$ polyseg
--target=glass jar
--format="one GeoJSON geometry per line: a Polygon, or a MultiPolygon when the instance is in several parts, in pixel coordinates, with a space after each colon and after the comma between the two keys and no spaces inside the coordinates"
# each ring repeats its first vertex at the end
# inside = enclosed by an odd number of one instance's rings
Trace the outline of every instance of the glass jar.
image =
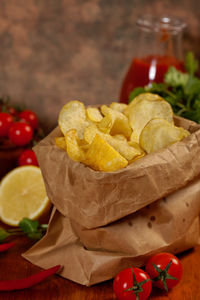
{"type": "Polygon", "coordinates": [[[137,48],[136,56],[133,59],[122,84],[120,96],[120,102],[128,103],[129,95],[132,90],[137,87],[141,87],[152,84],[154,82],[159,83],[163,82],[164,76],[170,65],[173,66],[179,70],[184,71],[182,39],[183,30],[187,26],[182,20],[168,16],[156,17],[149,14],[138,19],[137,24],[139,31],[139,39],[134,43],[137,48]]]}

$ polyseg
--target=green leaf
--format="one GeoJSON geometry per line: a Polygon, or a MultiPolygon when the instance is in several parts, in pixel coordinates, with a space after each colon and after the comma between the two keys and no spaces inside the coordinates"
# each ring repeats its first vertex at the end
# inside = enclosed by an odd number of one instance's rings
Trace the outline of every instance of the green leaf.
{"type": "Polygon", "coordinates": [[[3,242],[6,238],[10,236],[10,235],[7,231],[0,227],[0,242],[3,242]]]}
{"type": "Polygon", "coordinates": [[[147,92],[146,91],[145,88],[141,87],[137,87],[139,88],[136,88],[130,93],[129,98],[129,103],[136,97],[140,94],[143,93],[147,92]]]}
{"type": "Polygon", "coordinates": [[[167,84],[172,87],[176,87],[183,86],[183,88],[186,84],[189,78],[189,75],[185,73],[183,73],[179,71],[174,67],[171,66],[168,70],[166,74],[165,73],[164,82],[167,84]]]}
{"type": "Polygon", "coordinates": [[[165,92],[167,87],[166,88],[166,84],[162,83],[152,83],[152,86],[151,87],[147,87],[146,90],[150,92],[157,93],[161,93],[165,92]]]}
{"type": "Polygon", "coordinates": [[[193,93],[193,96],[200,93],[200,81],[197,77],[191,76],[190,76],[184,88],[184,91],[186,95],[192,95],[193,93]]]}
{"type": "Polygon", "coordinates": [[[195,73],[198,69],[198,62],[195,58],[193,52],[188,52],[186,56],[185,64],[185,68],[187,72],[191,75],[194,75],[195,73]]]}
{"type": "Polygon", "coordinates": [[[46,224],[39,225],[38,221],[34,221],[27,218],[24,218],[24,219],[20,221],[19,225],[21,229],[30,239],[34,240],[38,240],[42,238],[43,234],[46,230],[48,225],[46,224]]]}
{"type": "Polygon", "coordinates": [[[32,232],[27,234],[28,237],[33,240],[37,240],[41,239],[43,235],[42,232],[38,231],[39,232],[32,232]]]}
{"type": "Polygon", "coordinates": [[[34,221],[27,218],[25,218],[21,220],[19,224],[20,227],[23,232],[27,234],[33,233],[37,232],[39,225],[38,221],[34,221]]]}

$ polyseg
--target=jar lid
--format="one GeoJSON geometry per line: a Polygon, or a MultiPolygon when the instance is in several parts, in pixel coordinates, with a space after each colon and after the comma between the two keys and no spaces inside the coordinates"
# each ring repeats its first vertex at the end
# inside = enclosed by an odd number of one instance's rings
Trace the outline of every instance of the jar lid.
{"type": "Polygon", "coordinates": [[[173,34],[179,33],[179,32],[184,30],[186,27],[186,23],[182,20],[178,18],[172,16],[166,15],[159,16],[151,15],[143,15],[138,19],[136,24],[142,29],[146,31],[153,31],[158,32],[164,30],[172,33],[173,34]]]}

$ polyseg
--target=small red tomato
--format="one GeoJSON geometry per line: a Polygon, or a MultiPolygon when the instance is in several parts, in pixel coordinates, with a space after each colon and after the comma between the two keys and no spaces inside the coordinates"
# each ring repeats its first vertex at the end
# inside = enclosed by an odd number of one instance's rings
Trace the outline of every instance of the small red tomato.
{"type": "Polygon", "coordinates": [[[0,112],[0,137],[7,137],[9,132],[9,130],[13,123],[13,119],[11,115],[7,113],[4,112],[0,112]]]}
{"type": "Polygon", "coordinates": [[[30,124],[33,129],[37,129],[38,127],[38,119],[36,115],[33,111],[29,110],[26,110],[22,111],[19,115],[20,119],[24,120],[30,124]]]}
{"type": "Polygon", "coordinates": [[[20,155],[18,159],[18,164],[19,166],[28,165],[33,165],[38,166],[38,162],[35,154],[33,150],[26,149],[28,150],[24,150],[20,155]]]}
{"type": "Polygon", "coordinates": [[[11,107],[10,107],[6,110],[8,110],[9,114],[13,116],[14,117],[18,116],[18,112],[15,108],[11,107]]]}
{"type": "Polygon", "coordinates": [[[148,299],[152,289],[152,284],[148,274],[146,272],[141,269],[137,268],[132,268],[132,267],[123,270],[117,274],[113,282],[113,289],[117,299],[122,300],[144,300],[148,299]]]}
{"type": "Polygon", "coordinates": [[[177,257],[172,254],[168,253],[160,253],[151,257],[147,263],[145,268],[150,277],[153,281],[153,285],[162,289],[164,289],[167,291],[172,288],[178,284],[182,276],[182,265],[180,261],[177,257]]]}
{"type": "Polygon", "coordinates": [[[29,124],[22,122],[16,122],[10,127],[9,132],[9,138],[11,142],[18,146],[23,146],[29,143],[31,140],[33,136],[33,132],[32,128],[29,124]]]}

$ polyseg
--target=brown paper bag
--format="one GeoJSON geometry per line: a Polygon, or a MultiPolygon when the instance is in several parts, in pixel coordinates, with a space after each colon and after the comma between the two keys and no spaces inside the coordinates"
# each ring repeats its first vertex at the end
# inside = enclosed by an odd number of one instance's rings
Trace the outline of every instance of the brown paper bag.
{"type": "Polygon", "coordinates": [[[129,266],[142,266],[152,254],[162,251],[166,251],[174,253],[178,253],[192,247],[198,243],[200,234],[199,227],[200,199],[200,178],[199,178],[186,187],[174,193],[166,198],[158,201],[125,218],[106,226],[95,229],[89,229],[83,228],[77,223],[75,223],[54,209],[46,236],[22,256],[41,267],[46,268],[53,265],[60,264],[64,266],[61,276],[69,279],[84,285],[90,285],[113,278],[119,271],[129,266]]]}
{"type": "Polygon", "coordinates": [[[182,141],[164,149],[146,156],[122,170],[110,173],[97,172],[79,163],[74,162],[68,158],[66,152],[58,148],[55,144],[54,137],[59,136],[60,132],[58,128],[54,131],[35,148],[43,174],[48,196],[55,206],[52,215],[48,231],[45,237],[23,256],[37,265],[46,268],[53,264],[62,264],[64,268],[61,275],[74,281],[86,285],[91,285],[112,278],[122,269],[130,265],[139,266],[143,265],[150,255],[157,252],[166,251],[177,253],[194,246],[199,242],[200,185],[200,126],[192,122],[176,117],[176,123],[191,131],[191,135],[182,141]]]}
{"type": "Polygon", "coordinates": [[[105,225],[119,219],[132,213],[186,185],[200,174],[200,126],[193,122],[179,118],[175,118],[176,123],[189,130],[193,133],[182,141],[174,144],[167,148],[145,156],[125,168],[115,172],[104,173],[95,171],[80,163],[72,161],[67,155],[65,151],[59,148],[55,144],[55,137],[61,135],[61,131],[57,128],[34,148],[37,155],[44,179],[48,196],[59,211],[64,215],[77,222],[81,225],[87,228],[93,228],[105,225]]]}

